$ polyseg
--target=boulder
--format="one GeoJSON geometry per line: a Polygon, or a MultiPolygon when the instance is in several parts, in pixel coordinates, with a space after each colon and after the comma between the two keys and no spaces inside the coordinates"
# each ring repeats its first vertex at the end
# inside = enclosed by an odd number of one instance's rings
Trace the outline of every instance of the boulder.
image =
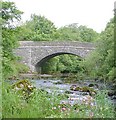
{"type": "Polygon", "coordinates": [[[74,86],[73,84],[70,88],[70,90],[76,91],[79,91],[80,89],[80,87],[74,84],[74,86]]]}
{"type": "Polygon", "coordinates": [[[99,87],[99,86],[100,85],[91,83],[87,86],[90,87],[100,88],[99,87]]]}
{"type": "Polygon", "coordinates": [[[89,87],[94,87],[94,83],[93,85],[92,83],[87,86],[89,87]]]}
{"type": "Polygon", "coordinates": [[[14,83],[12,86],[13,89],[17,91],[15,92],[17,92],[26,99],[28,98],[35,88],[28,80],[24,79],[25,80],[20,80],[14,83]]]}
{"type": "Polygon", "coordinates": [[[66,94],[73,94],[73,92],[71,91],[65,91],[66,94]]]}
{"type": "Polygon", "coordinates": [[[72,85],[70,88],[70,90],[83,92],[89,92],[90,95],[95,95],[96,93],[96,92],[93,88],[87,87],[89,86],[80,87],[76,85],[72,85]]]}

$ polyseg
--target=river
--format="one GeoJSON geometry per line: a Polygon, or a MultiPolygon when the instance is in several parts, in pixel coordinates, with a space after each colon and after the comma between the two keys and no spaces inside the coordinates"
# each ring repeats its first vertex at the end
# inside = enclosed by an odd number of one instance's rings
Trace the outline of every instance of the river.
{"type": "MultiPolygon", "coordinates": [[[[61,103],[65,103],[64,102],[72,105],[81,103],[80,104],[84,101],[86,101],[88,105],[88,103],[89,103],[93,105],[95,105],[95,101],[93,100],[96,93],[101,90],[107,90],[107,86],[104,82],[92,80],[87,80],[73,81],[69,83],[67,79],[68,78],[61,78],[57,79],[59,78],[48,77],[47,79],[46,75],[44,78],[40,77],[41,78],[37,78],[31,79],[29,76],[30,80],[30,81],[33,85],[34,86],[38,89],[40,89],[47,92],[49,95],[49,93],[55,95],[53,94],[61,95],[65,95],[66,97],[66,99],[62,99],[61,103]]],[[[108,97],[109,101],[111,101],[115,106],[116,104],[116,99],[113,99],[111,98],[115,96],[110,96],[108,97]]],[[[11,80],[10,80],[10,82],[12,81],[14,84],[15,80],[11,80]]]]}
{"type": "MultiPolygon", "coordinates": [[[[94,95],[91,95],[89,90],[77,90],[73,88],[85,88],[89,89],[89,88],[96,91],[97,93],[97,91],[106,89],[106,85],[103,83],[90,80],[78,81],[73,83],[69,83],[65,81],[67,80],[57,79],[47,79],[43,78],[45,79],[40,78],[42,79],[37,79],[31,80],[31,81],[35,87],[46,91],[51,94],[64,95],[64,93],[67,97],[67,99],[63,99],[61,102],[61,103],[63,102],[68,103],[72,105],[76,104],[77,103],[82,103],[84,101],[90,102],[93,98],[94,95]]],[[[111,101],[113,104],[116,103],[114,99],[111,99],[111,97],[108,97],[109,101],[111,101]]],[[[91,102],[92,105],[95,105],[95,102],[91,102]]]]}

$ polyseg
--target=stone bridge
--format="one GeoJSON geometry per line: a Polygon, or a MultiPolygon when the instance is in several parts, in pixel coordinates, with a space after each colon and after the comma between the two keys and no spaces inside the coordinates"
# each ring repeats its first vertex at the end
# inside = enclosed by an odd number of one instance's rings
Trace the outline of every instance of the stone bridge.
{"type": "Polygon", "coordinates": [[[37,42],[31,41],[20,41],[20,45],[19,48],[17,48],[15,52],[17,56],[23,57],[22,58],[21,62],[25,64],[29,67],[32,72],[40,70],[37,68],[40,68],[42,64],[48,60],[49,59],[59,55],[66,54],[70,54],[82,57],[83,58],[87,56],[91,51],[95,49],[95,47],[93,43],[82,42],[72,41],[41,41],[37,42]]]}

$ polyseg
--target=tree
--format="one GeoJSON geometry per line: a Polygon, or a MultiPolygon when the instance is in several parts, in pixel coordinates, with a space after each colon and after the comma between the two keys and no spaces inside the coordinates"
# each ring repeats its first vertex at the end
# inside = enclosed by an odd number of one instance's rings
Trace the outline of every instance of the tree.
{"type": "Polygon", "coordinates": [[[21,17],[22,12],[18,10],[13,2],[2,2],[2,23],[3,21],[2,28],[2,63],[3,77],[6,78],[13,74],[13,73],[15,70],[14,62],[16,59],[16,58],[13,53],[13,49],[17,47],[17,45],[18,45],[16,36],[17,32],[14,25],[13,24],[14,21],[18,21],[22,18],[21,17]]]}
{"type": "Polygon", "coordinates": [[[16,8],[15,4],[12,2],[2,2],[2,16],[3,24],[2,24],[4,29],[5,28],[8,27],[8,28],[12,27],[10,28],[14,27],[13,24],[13,23],[15,20],[18,21],[21,19],[21,14],[24,12],[22,12],[16,8]]]}
{"type": "Polygon", "coordinates": [[[86,59],[83,64],[84,64],[86,71],[88,71],[88,74],[95,76],[93,77],[98,77],[111,80],[115,79],[116,77],[114,73],[114,72],[116,69],[115,63],[114,60],[115,59],[114,56],[114,19],[111,19],[110,22],[107,23],[105,30],[101,32],[99,39],[97,42],[98,42],[98,45],[96,49],[92,54],[93,55],[89,55],[91,56],[87,58],[86,59]]]}
{"type": "Polygon", "coordinates": [[[57,39],[64,40],[73,40],[74,42],[74,40],[78,41],[81,40],[80,35],[79,37],[78,24],[76,23],[72,23],[74,24],[70,24],[65,26],[58,29],[59,34],[59,38],[57,39]]]}
{"type": "Polygon", "coordinates": [[[80,25],[79,27],[77,23],[72,23],[74,24],[70,24],[63,27],[58,30],[60,34],[60,39],[63,40],[69,40],[82,41],[91,42],[92,41],[96,41],[99,35],[97,32],[92,29],[85,26],[80,25]]]}
{"type": "Polygon", "coordinates": [[[31,40],[38,41],[42,40],[43,41],[56,39],[58,37],[57,32],[57,30],[53,23],[49,20],[43,16],[40,16],[33,14],[31,15],[31,19],[25,23],[21,26],[22,30],[22,31],[21,35],[20,40],[31,40]]]}
{"type": "Polygon", "coordinates": [[[62,73],[60,72],[65,73],[77,73],[81,71],[82,70],[79,65],[80,65],[81,59],[79,57],[72,55],[64,54],[66,55],[55,56],[57,57],[52,58],[42,65],[44,66],[41,66],[42,68],[42,73],[54,73],[52,72],[58,73],[62,73]]]}
{"type": "Polygon", "coordinates": [[[98,37],[98,33],[92,29],[90,28],[85,27],[87,26],[82,26],[82,25],[78,27],[79,33],[79,35],[83,42],[84,41],[88,42],[95,41],[96,41],[98,37]]]}

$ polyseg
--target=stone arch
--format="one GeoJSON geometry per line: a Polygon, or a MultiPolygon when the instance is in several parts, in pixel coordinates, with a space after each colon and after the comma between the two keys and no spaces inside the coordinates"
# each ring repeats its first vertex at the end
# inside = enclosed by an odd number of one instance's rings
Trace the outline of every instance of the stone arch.
{"type": "Polygon", "coordinates": [[[80,55],[68,52],[56,52],[58,53],[54,53],[46,56],[37,62],[36,61],[35,68],[36,72],[40,73],[38,72],[42,71],[40,70],[42,65],[50,59],[57,56],[67,54],[77,56],[81,58],[82,60],[82,56],[80,56],[80,55]]]}

